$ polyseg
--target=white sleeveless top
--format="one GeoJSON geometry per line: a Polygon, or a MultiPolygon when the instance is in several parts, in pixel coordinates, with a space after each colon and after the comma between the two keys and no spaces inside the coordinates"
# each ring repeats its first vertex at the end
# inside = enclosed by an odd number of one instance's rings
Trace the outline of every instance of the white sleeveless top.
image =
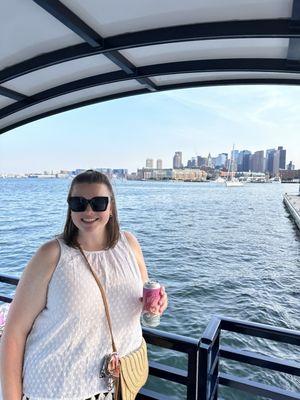
{"type": "MultiPolygon", "coordinates": [[[[112,352],[111,340],[103,300],[97,283],[79,250],[67,246],[62,239],[57,239],[61,249],[60,258],[48,286],[46,306],[36,318],[26,341],[23,366],[23,394],[31,400],[82,400],[107,391],[107,378],[99,378],[100,371],[105,355],[112,352]]],[[[100,251],[84,251],[91,265],[98,276],[105,291],[110,309],[112,328],[117,349],[122,356],[138,348],[142,340],[142,331],[140,320],[142,305],[141,300],[143,289],[143,282],[135,256],[124,233],[121,231],[119,240],[114,248],[100,251]]]]}

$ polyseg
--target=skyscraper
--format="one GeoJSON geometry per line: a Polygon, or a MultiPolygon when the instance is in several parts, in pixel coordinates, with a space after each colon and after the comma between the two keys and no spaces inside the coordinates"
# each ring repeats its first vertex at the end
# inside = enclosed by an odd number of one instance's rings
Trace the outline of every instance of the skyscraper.
{"type": "Polygon", "coordinates": [[[231,167],[232,171],[237,171],[238,160],[239,156],[239,150],[234,150],[234,148],[231,152],[231,167]]]}
{"type": "Polygon", "coordinates": [[[252,159],[252,171],[255,172],[264,172],[264,152],[263,150],[261,151],[257,151],[253,154],[252,159]]]}
{"type": "Polygon", "coordinates": [[[197,159],[196,157],[192,157],[189,161],[188,159],[187,168],[196,168],[197,166],[197,159]]]}
{"type": "Polygon", "coordinates": [[[175,154],[173,158],[173,167],[174,169],[178,169],[183,168],[182,157],[182,152],[177,151],[176,153],[175,151],[175,154]]]}
{"type": "Polygon", "coordinates": [[[251,152],[247,150],[244,150],[239,153],[238,166],[238,171],[247,172],[250,170],[251,170],[250,161],[251,152]]]}
{"type": "Polygon", "coordinates": [[[207,161],[205,157],[197,156],[197,165],[198,167],[205,166],[207,161]]]}
{"type": "Polygon", "coordinates": [[[146,168],[148,168],[153,169],[153,159],[146,159],[146,168]]]}
{"type": "Polygon", "coordinates": [[[209,152],[207,159],[207,167],[212,168],[213,168],[213,161],[210,153],[209,152]]]}
{"type": "Polygon", "coordinates": [[[274,154],[276,150],[274,149],[268,149],[266,152],[266,172],[269,173],[270,176],[273,175],[273,168],[274,158],[274,154]]]}
{"type": "Polygon", "coordinates": [[[162,159],[157,159],[156,166],[157,169],[162,169],[162,159]]]}
{"type": "Polygon", "coordinates": [[[227,162],[228,154],[226,153],[222,153],[218,155],[215,160],[215,167],[220,168],[225,167],[227,162]]]}
{"type": "Polygon", "coordinates": [[[285,169],[286,167],[286,150],[281,146],[279,146],[278,149],[279,153],[280,151],[279,160],[279,169],[285,169]]]}
{"type": "Polygon", "coordinates": [[[273,167],[272,174],[273,176],[277,176],[279,175],[280,163],[280,150],[275,150],[273,160],[273,167]]]}

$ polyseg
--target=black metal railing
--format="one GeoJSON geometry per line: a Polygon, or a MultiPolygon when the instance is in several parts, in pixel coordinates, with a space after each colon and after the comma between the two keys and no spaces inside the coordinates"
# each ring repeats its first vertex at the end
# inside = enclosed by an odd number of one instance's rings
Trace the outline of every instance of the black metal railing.
{"type": "MultiPolygon", "coordinates": [[[[193,400],[197,398],[197,377],[198,355],[199,340],[187,337],[161,331],[155,329],[143,328],[143,335],[147,343],[166,349],[187,354],[187,369],[181,369],[159,363],[149,360],[149,375],[153,376],[183,385],[186,387],[186,399],[193,400]]],[[[144,388],[142,388],[137,398],[145,400],[170,400],[171,396],[161,394],[161,393],[144,388]]]]}
{"type": "MultiPolygon", "coordinates": [[[[222,332],[231,332],[259,338],[263,338],[300,347],[300,332],[251,322],[246,322],[224,317],[213,317],[199,340],[187,337],[148,328],[143,328],[143,334],[147,343],[162,348],[187,354],[187,369],[182,369],[149,360],[149,375],[186,386],[186,400],[217,400],[220,387],[227,387],[271,399],[276,400],[300,400],[300,392],[293,392],[271,385],[264,384],[223,372],[219,371],[220,361],[224,359],[248,364],[274,371],[286,373],[296,377],[300,377],[300,363],[293,361],[280,359],[227,346],[220,345],[222,332]]],[[[137,398],[143,400],[169,400],[173,397],[143,387],[137,398]]],[[[19,281],[16,277],[0,274],[0,282],[16,286],[19,281]]],[[[0,302],[12,302],[11,298],[0,295],[0,302]]]]}
{"type": "MultiPolygon", "coordinates": [[[[252,381],[248,379],[221,372],[219,372],[219,366],[220,360],[224,359],[241,362],[260,367],[273,371],[282,372],[296,377],[300,377],[300,363],[293,361],[280,359],[273,357],[237,349],[227,346],[219,345],[222,331],[233,332],[258,338],[263,338],[300,347],[300,332],[281,328],[274,327],[263,324],[241,321],[224,317],[213,317],[206,329],[200,340],[198,399],[201,400],[216,400],[218,397],[218,390],[220,386],[225,386],[267,398],[277,400],[293,400],[300,399],[300,386],[298,392],[294,392],[275,386],[252,381]]],[[[299,348],[294,349],[299,353],[299,348]]]]}
{"type": "MultiPolygon", "coordinates": [[[[0,274],[0,283],[5,283],[11,285],[17,286],[19,281],[19,279],[18,278],[3,274],[0,274]]],[[[0,293],[0,302],[10,303],[12,302],[12,298],[5,296],[0,293]]]]}

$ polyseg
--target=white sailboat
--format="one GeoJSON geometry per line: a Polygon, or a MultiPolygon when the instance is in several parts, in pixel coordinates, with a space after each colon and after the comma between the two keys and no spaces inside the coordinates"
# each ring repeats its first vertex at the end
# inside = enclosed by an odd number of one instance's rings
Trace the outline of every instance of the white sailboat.
{"type": "Polygon", "coordinates": [[[216,180],[213,181],[213,182],[221,184],[224,184],[225,183],[225,179],[219,176],[216,180]]]}
{"type": "Polygon", "coordinates": [[[244,182],[240,182],[237,178],[232,178],[232,180],[226,180],[225,184],[226,184],[227,187],[237,187],[245,185],[242,183],[244,182]]]}
{"type": "Polygon", "coordinates": [[[229,170],[227,175],[225,183],[227,187],[239,187],[244,185],[243,182],[239,181],[236,177],[234,177],[233,163],[233,159],[234,145],[233,146],[229,166],[229,170]]]}

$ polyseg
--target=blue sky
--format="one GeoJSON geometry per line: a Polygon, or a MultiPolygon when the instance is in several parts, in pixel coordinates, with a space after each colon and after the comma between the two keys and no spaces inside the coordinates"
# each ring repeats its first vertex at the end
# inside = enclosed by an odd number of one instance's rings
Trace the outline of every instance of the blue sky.
{"type": "Polygon", "coordinates": [[[236,149],[254,151],[275,148],[280,145],[287,149],[287,163],[291,160],[300,169],[300,137],[298,132],[300,120],[300,88],[289,86],[227,86],[170,91],[157,94],[150,94],[116,100],[71,111],[40,120],[0,135],[0,173],[18,173],[67,170],[79,168],[128,168],[130,172],[144,166],[146,158],[163,158],[163,168],[172,167],[172,158],[175,151],[182,151],[184,164],[190,157],[198,155],[207,156],[209,152],[214,156],[222,152],[230,152],[234,142],[236,149]]]}

